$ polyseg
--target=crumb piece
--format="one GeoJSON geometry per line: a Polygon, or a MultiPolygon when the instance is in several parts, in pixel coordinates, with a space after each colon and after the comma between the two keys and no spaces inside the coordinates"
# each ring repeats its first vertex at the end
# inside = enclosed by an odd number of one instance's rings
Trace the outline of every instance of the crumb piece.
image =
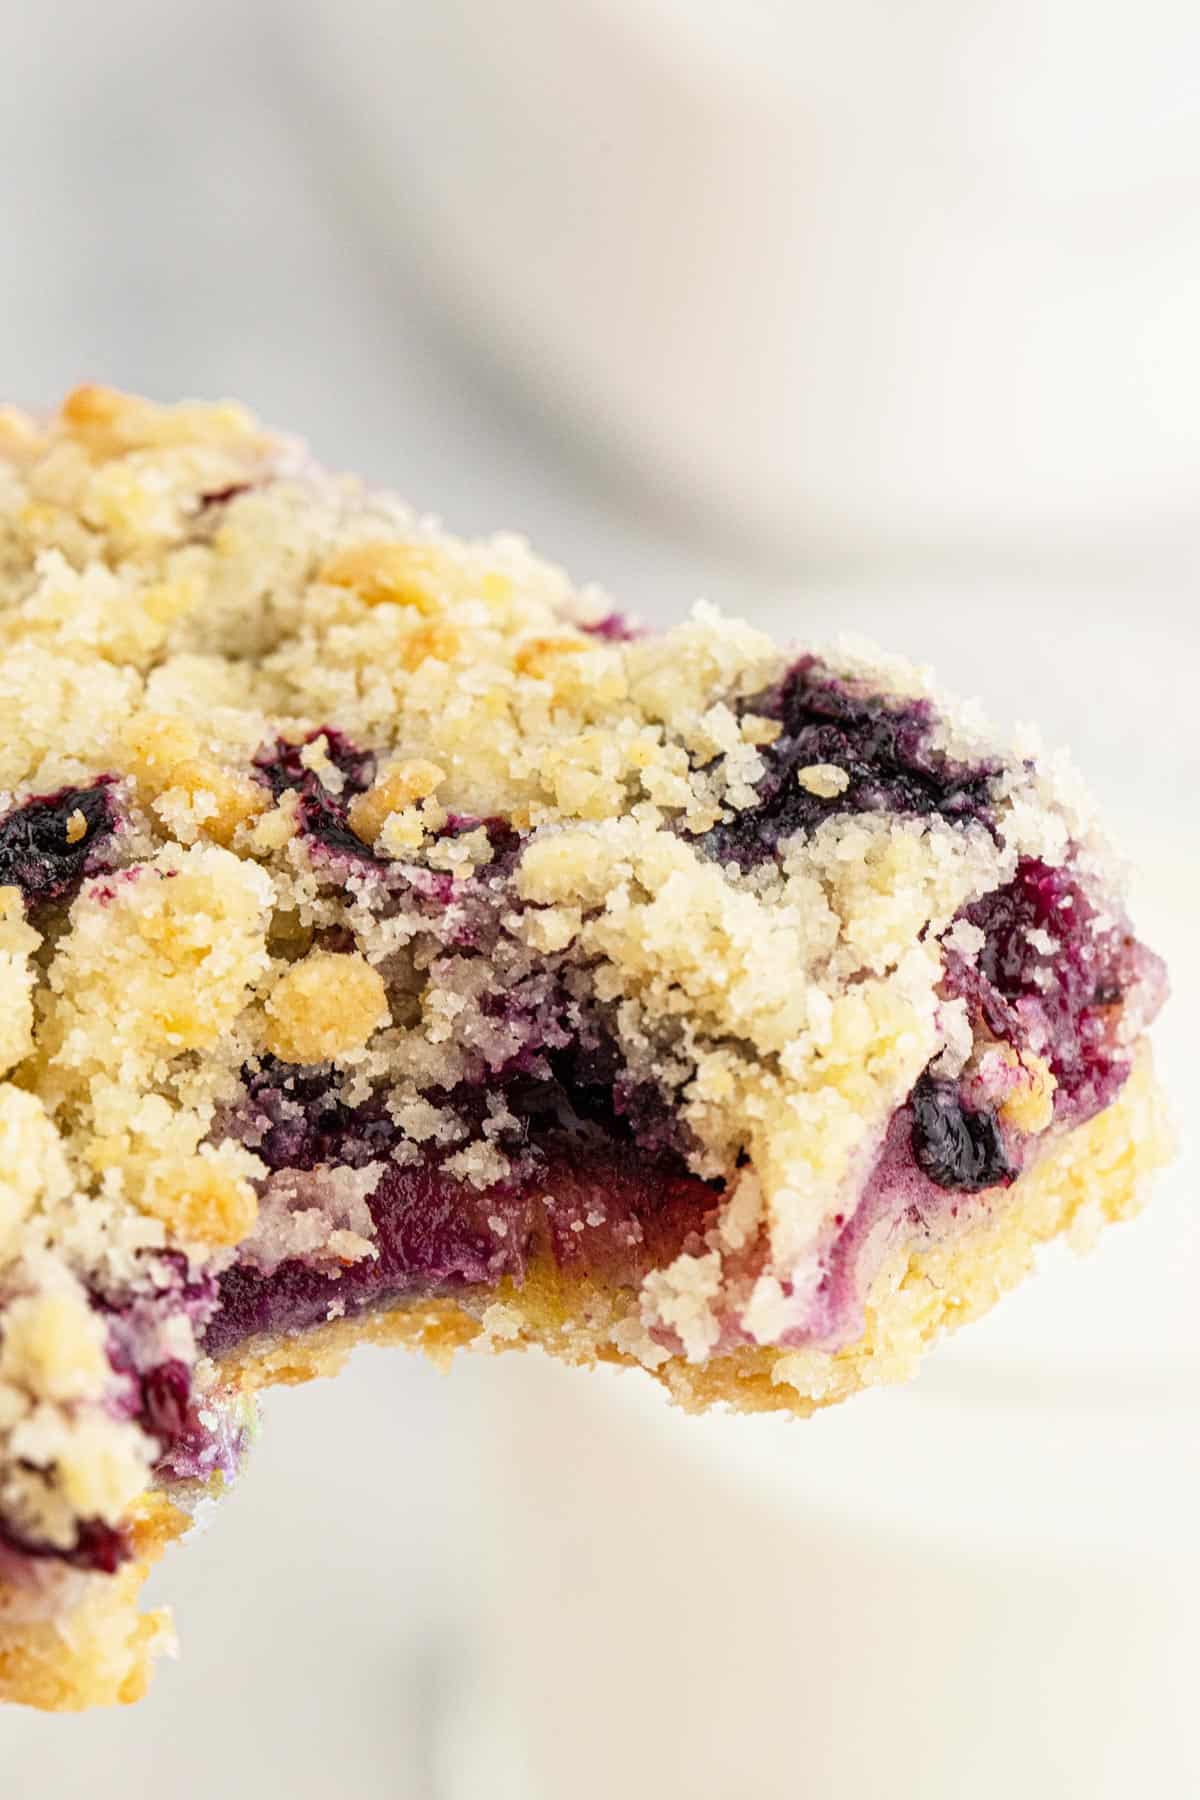
{"type": "Polygon", "coordinates": [[[488,1339],[500,1342],[517,1342],[522,1335],[523,1325],[521,1314],[518,1309],[497,1300],[486,1306],[481,1314],[481,1324],[488,1339]]]}
{"type": "Polygon", "coordinates": [[[268,856],[283,849],[297,833],[299,826],[299,794],[292,788],[282,794],[277,804],[258,816],[240,840],[255,855],[268,856]]]}
{"type": "Polygon", "coordinates": [[[560,636],[541,636],[526,640],[514,655],[514,668],[519,673],[540,679],[557,673],[562,657],[579,655],[590,647],[585,638],[560,636]]]}
{"type": "Polygon", "coordinates": [[[836,798],[850,786],[850,777],[846,770],[832,764],[814,764],[797,769],[797,778],[800,785],[811,794],[824,798],[836,798]]]}
{"type": "Polygon", "coordinates": [[[565,949],[577,936],[582,926],[581,908],[565,906],[548,906],[529,911],[521,922],[525,939],[533,949],[545,955],[565,949]]]}
{"type": "Polygon", "coordinates": [[[47,1020],[46,1042],[57,1068],[85,1080],[97,1071],[122,1071],[126,1083],[146,1076],[158,1058],[212,1047],[234,1022],[266,965],[265,918],[272,891],[265,873],[219,847],[166,845],[153,859],[111,879],[99,877],[87,884],[70,911],[71,924],[50,971],[52,998],[47,1020]]]}
{"type": "Polygon", "coordinates": [[[41,453],[44,447],[44,439],[34,419],[14,406],[4,404],[0,409],[0,456],[11,462],[23,464],[31,461],[41,453]]]}
{"type": "Polygon", "coordinates": [[[741,734],[747,743],[759,748],[773,744],[780,736],[783,729],[782,722],[777,719],[770,719],[750,712],[743,714],[740,723],[741,734]]]}
{"type": "Polygon", "coordinates": [[[61,416],[65,425],[97,455],[112,457],[131,450],[199,442],[220,443],[254,441],[258,434],[256,422],[243,407],[230,401],[213,404],[191,403],[175,406],[160,406],[142,398],[97,385],[83,385],[71,392],[62,403],[61,416]]]}
{"type": "Polygon", "coordinates": [[[377,1247],[367,1239],[356,1233],[345,1229],[336,1229],[330,1233],[326,1247],[329,1253],[338,1261],[346,1265],[350,1265],[367,1257],[378,1257],[377,1247]]]}
{"type": "Polygon", "coordinates": [[[327,560],[319,570],[318,579],[332,586],[350,589],[368,605],[390,604],[411,606],[426,616],[440,611],[440,589],[454,574],[454,565],[435,544],[379,542],[360,545],[343,550],[327,560]]]}
{"type": "Polygon", "coordinates": [[[14,886],[0,887],[0,1075],[4,1075],[24,1059],[33,1049],[33,1028],[34,1016],[32,999],[35,971],[31,958],[41,942],[40,934],[26,922],[20,890],[14,886]]]}
{"type": "Polygon", "coordinates": [[[462,655],[464,647],[462,635],[452,626],[439,621],[405,635],[398,647],[398,653],[402,667],[410,674],[415,673],[426,661],[451,665],[462,655]]]}
{"type": "Polygon", "coordinates": [[[642,1284],[643,1305],[649,1309],[649,1323],[658,1323],[677,1333],[688,1361],[701,1362],[719,1339],[720,1327],[713,1305],[720,1292],[722,1279],[720,1255],[714,1252],[701,1256],[682,1254],[665,1269],[651,1272],[642,1284]]]}
{"type": "Polygon", "coordinates": [[[199,733],[183,718],[145,713],[132,718],[122,734],[126,770],[132,774],[143,797],[154,806],[174,836],[191,843],[200,830],[226,847],[237,829],[266,810],[271,800],[264,788],[250,777],[223,768],[212,758],[201,753],[199,733]]]}
{"type": "MultiPolygon", "coordinates": [[[[186,615],[199,599],[199,590],[189,580],[123,580],[111,567],[91,559],[78,568],[56,544],[41,549],[35,563],[37,582],[11,617],[27,640],[50,639],[58,650],[82,657],[97,656],[141,670],[147,669],[161,653],[173,624],[186,615]]],[[[153,512],[162,506],[162,496],[145,502],[153,512]]]]}
{"type": "Polygon", "coordinates": [[[345,787],[345,774],[330,757],[328,737],[322,732],[317,737],[302,744],[299,751],[299,761],[304,768],[315,774],[323,787],[331,794],[340,795],[345,787]]]}
{"type": "Polygon", "coordinates": [[[111,1373],[105,1351],[103,1323],[74,1288],[17,1298],[6,1310],[0,1361],[0,1379],[51,1401],[68,1402],[99,1395],[111,1373]]]}
{"type": "Polygon", "coordinates": [[[986,941],[984,932],[965,918],[957,919],[943,936],[942,945],[962,956],[965,960],[973,962],[986,941]]]}
{"type": "Polygon", "coordinates": [[[57,1490],[75,1518],[97,1518],[115,1526],[125,1519],[133,1502],[146,1488],[149,1458],[149,1443],[136,1428],[94,1412],[55,1430],[41,1412],[14,1433],[14,1449],[36,1465],[53,1466],[57,1490]]]}
{"type": "Polygon", "coordinates": [[[510,1172],[509,1159],[492,1144],[485,1142],[471,1143],[445,1160],[444,1167],[446,1171],[467,1181],[475,1188],[484,1190],[505,1179],[510,1172]]]}
{"type": "Polygon", "coordinates": [[[333,1059],[364,1046],[374,1032],[388,1022],[390,1016],[384,982],[379,973],[360,954],[313,951],[300,962],[290,966],[271,992],[266,1007],[268,1018],[266,1041],[269,1050],[286,1062],[309,1064],[333,1059]]]}
{"type": "Polygon", "coordinates": [[[796,1303],[785,1292],[777,1277],[768,1273],[758,1276],[742,1315],[745,1328],[756,1342],[765,1344],[776,1343],[794,1320],[797,1310],[796,1303]]]}
{"type": "Polygon", "coordinates": [[[387,815],[375,841],[375,849],[388,858],[402,859],[413,852],[424,848],[446,822],[447,814],[436,802],[427,801],[418,805],[409,805],[387,815]]]}
{"type": "Polygon", "coordinates": [[[957,1077],[967,1065],[975,1050],[975,1035],[969,1011],[964,1000],[957,998],[940,1004],[938,1010],[938,1024],[944,1047],[934,1064],[937,1074],[952,1078],[957,1077]]]}
{"type": "Polygon", "coordinates": [[[448,871],[457,881],[466,880],[477,867],[483,867],[492,860],[494,852],[486,829],[482,826],[472,831],[439,841],[428,851],[427,860],[430,866],[448,871]]]}
{"type": "Polygon", "coordinates": [[[1023,1078],[1008,1094],[1000,1108],[1000,1114],[1006,1123],[1029,1135],[1039,1135],[1051,1124],[1054,1114],[1054,1096],[1057,1086],[1056,1079],[1048,1064],[1033,1052],[1026,1050],[1018,1057],[1005,1045],[1006,1059],[1021,1070],[1023,1078]]]}
{"type": "Polygon", "coordinates": [[[718,1226],[721,1242],[729,1249],[735,1251],[743,1249],[755,1236],[763,1216],[763,1196],[760,1182],[752,1170],[744,1170],[733,1185],[722,1210],[718,1226]]]}
{"type": "Polygon", "coordinates": [[[40,1098],[7,1082],[0,1084],[0,1268],[10,1261],[20,1244],[22,1225],[38,1206],[49,1207],[67,1197],[73,1184],[60,1137],[40,1098]]]}
{"type": "MultiPolygon", "coordinates": [[[[351,803],[348,816],[351,828],[364,844],[373,845],[376,841],[390,813],[403,812],[415,802],[431,797],[446,774],[438,765],[426,759],[407,759],[385,768],[371,786],[351,803]]],[[[437,830],[431,814],[423,810],[421,820],[424,829],[437,830]]],[[[439,823],[446,822],[444,812],[439,823]]]]}
{"type": "Polygon", "coordinates": [[[634,1359],[645,1368],[652,1371],[660,1369],[672,1360],[672,1352],[656,1339],[645,1322],[635,1315],[620,1320],[614,1325],[610,1333],[611,1342],[620,1353],[634,1359]]]}
{"type": "Polygon", "coordinates": [[[535,839],[524,850],[518,876],[518,891],[525,900],[551,904],[577,899],[595,901],[605,896],[612,873],[612,855],[605,843],[598,838],[582,832],[569,830],[535,839]]]}
{"type": "Polygon", "coordinates": [[[178,1242],[212,1248],[234,1245],[250,1234],[255,1224],[258,1208],[256,1194],[248,1181],[222,1167],[216,1156],[200,1154],[191,1158],[161,1162],[154,1167],[138,1200],[142,1209],[160,1220],[178,1242]]]}

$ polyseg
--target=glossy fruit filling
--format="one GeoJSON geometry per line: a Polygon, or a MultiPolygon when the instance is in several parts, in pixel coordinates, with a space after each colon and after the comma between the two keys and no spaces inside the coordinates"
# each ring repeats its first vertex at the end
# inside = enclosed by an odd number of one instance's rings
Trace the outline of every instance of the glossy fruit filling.
{"type": "Polygon", "coordinates": [[[991,808],[998,765],[987,763],[972,766],[956,762],[936,747],[938,716],[930,701],[900,701],[835,676],[815,657],[805,656],[798,661],[778,688],[747,703],[745,710],[781,724],[781,734],[761,752],[768,771],[759,786],[760,802],[704,835],[702,847],[719,860],[750,869],[772,856],[784,840],[812,830],[833,814],[884,812],[920,817],[938,816],[956,823],[975,821],[993,829],[991,808]],[[839,770],[845,782],[838,792],[823,795],[803,786],[798,772],[811,766],[839,770]]]}
{"type": "Polygon", "coordinates": [[[84,878],[99,866],[99,854],[119,823],[110,776],[85,787],[65,787],[49,795],[33,797],[0,818],[0,887],[14,886],[19,889],[29,912],[69,902],[84,878]]]}

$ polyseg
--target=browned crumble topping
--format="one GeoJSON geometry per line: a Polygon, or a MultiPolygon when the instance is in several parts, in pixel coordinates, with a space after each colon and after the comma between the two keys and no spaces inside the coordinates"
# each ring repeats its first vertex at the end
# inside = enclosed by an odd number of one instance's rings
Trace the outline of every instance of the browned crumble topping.
{"type": "MultiPolygon", "coordinates": [[[[107,861],[84,870],[64,912],[49,919],[0,886],[0,1512],[45,1542],[69,1544],[80,1518],[119,1526],[146,1485],[157,1448],[141,1425],[113,1410],[102,1320],[90,1302],[174,1255],[198,1278],[227,1269],[239,1244],[268,1266],[290,1252],[350,1262],[375,1254],[365,1200],[374,1170],[331,1170],[303,1196],[225,1128],[247,1070],[268,1059],[334,1071],[351,1106],[383,1093],[401,1164],[438,1145],[444,1168],[483,1194],[511,1168],[503,1106],[471,1133],[446,1099],[475,1067],[504,1068],[521,1046],[493,1001],[559,958],[574,999],[602,1010],[627,1077],[662,1096],[680,1122],[691,1167],[722,1195],[709,1239],[647,1274],[596,1339],[653,1367],[679,1355],[700,1362],[720,1341],[729,1267],[755,1242],[764,1253],[736,1296],[748,1339],[775,1345],[795,1322],[832,1219],[843,1219],[892,1118],[927,1069],[980,1081],[1011,1131],[1033,1139],[1052,1127],[1056,1081],[1046,1061],[989,1037],[943,989],[947,946],[969,965],[984,941],[964,911],[1011,879],[1022,857],[1074,865],[1103,894],[1109,866],[1073,776],[1021,748],[995,767],[992,824],[836,808],[851,779],[835,762],[806,762],[790,778],[828,814],[753,869],[713,860],[704,837],[754,809],[781,725],[752,704],[784,679],[790,659],[762,634],[705,606],[664,635],[623,638],[600,629],[611,608],[507,536],[472,545],[350,479],[326,476],[234,405],[171,407],[85,387],[47,424],[5,413],[0,435],[0,813],[113,776],[118,821],[107,861]],[[463,937],[481,895],[503,916],[491,962],[463,937]]],[[[824,656],[833,675],[922,701],[932,693],[926,673],[857,645],[824,656]]],[[[937,751],[965,762],[998,756],[969,712],[938,702],[937,751]]],[[[813,1392],[812,1351],[792,1351],[777,1378],[813,1392]]],[[[89,821],[77,807],[65,819],[65,843],[83,848],[89,821]]],[[[519,1331],[500,1300],[488,1309],[497,1341],[519,1331]]],[[[182,1319],[173,1353],[187,1364],[197,1353],[182,1319]]]]}

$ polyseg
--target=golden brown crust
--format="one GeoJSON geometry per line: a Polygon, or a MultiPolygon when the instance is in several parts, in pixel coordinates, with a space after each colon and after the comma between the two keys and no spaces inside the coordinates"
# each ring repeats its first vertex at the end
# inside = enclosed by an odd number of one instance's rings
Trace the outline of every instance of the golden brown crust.
{"type": "Polygon", "coordinates": [[[925,1351],[939,1336],[981,1317],[1033,1270],[1037,1248],[1063,1235],[1078,1248],[1087,1248],[1102,1224],[1132,1217],[1145,1201],[1148,1180],[1171,1155],[1173,1141],[1162,1094],[1155,1082],[1148,1051],[1143,1051],[1138,1065],[1115,1105],[1055,1144],[1014,1186],[1000,1205],[954,1241],[903,1250],[875,1279],[866,1308],[867,1326],[860,1340],[831,1356],[821,1352],[764,1350],[741,1352],[699,1367],[671,1364],[660,1375],[676,1400],[690,1411],[724,1403],[743,1411],[783,1411],[803,1416],[846,1399],[866,1387],[911,1379],[925,1351]]]}
{"type": "Polygon", "coordinates": [[[68,1613],[40,1619],[26,1615],[24,1592],[0,1585],[0,1700],[27,1705],[43,1711],[69,1712],[133,1703],[145,1695],[157,1657],[174,1648],[174,1635],[168,1610],[138,1611],[138,1596],[152,1566],[169,1544],[187,1529],[188,1517],[165,1496],[148,1493],[139,1504],[131,1526],[135,1557],[115,1576],[92,1575],[66,1578],[79,1586],[79,1596],[68,1613]]]}
{"type": "Polygon", "coordinates": [[[354,1349],[364,1344],[402,1347],[421,1351],[437,1364],[447,1368],[457,1350],[467,1347],[483,1330],[479,1319],[450,1299],[407,1303],[386,1312],[357,1318],[336,1319],[317,1326],[295,1339],[276,1340],[256,1339],[243,1346],[221,1364],[221,1379],[246,1392],[279,1385],[291,1386],[338,1375],[354,1349]]]}

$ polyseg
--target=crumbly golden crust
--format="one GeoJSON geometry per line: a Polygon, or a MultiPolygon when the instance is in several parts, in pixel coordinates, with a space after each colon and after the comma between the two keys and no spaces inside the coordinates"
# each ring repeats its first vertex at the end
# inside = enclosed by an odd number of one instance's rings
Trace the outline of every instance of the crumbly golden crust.
{"type": "Polygon", "coordinates": [[[63,1574],[39,1586],[0,1584],[0,1700],[60,1713],[134,1703],[145,1695],[158,1657],[173,1650],[175,1641],[169,1612],[163,1609],[141,1613],[137,1598],[154,1562],[188,1527],[187,1515],[161,1495],[147,1495],[137,1503],[131,1523],[135,1555],[116,1576],[63,1574]]]}
{"type": "MultiPolygon", "coordinates": [[[[57,804],[53,867],[10,849],[0,897],[0,1542],[71,1558],[83,1528],[133,1533],[137,1561],[112,1578],[60,1569],[30,1592],[0,1587],[0,1693],[60,1707],[133,1697],[164,1626],[135,1619],[136,1572],[166,1530],[145,1493],[162,1466],[163,1436],[134,1390],[148,1369],[182,1370],[216,1430],[233,1395],[330,1368],[364,1337],[445,1353],[468,1342],[643,1365],[683,1403],[808,1410],[904,1372],[936,1331],[984,1308],[1027,1267],[1032,1248],[1086,1208],[1120,1216],[1164,1145],[1144,1073],[1090,1123],[1072,1130],[1047,1054],[1001,1041],[946,983],[948,959],[970,972],[985,938],[966,914],[1028,864],[1069,868],[1080,902],[1119,932],[1110,859],[1071,771],[1021,744],[1006,750],[912,666],[848,643],[822,654],[832,679],[929,719],[934,762],[977,771],[987,810],[838,805],[852,777],[822,755],[787,773],[813,822],[741,862],[712,848],[761,807],[781,720],[762,707],[795,660],[760,633],[702,606],[671,633],[637,635],[511,536],[465,545],[392,498],[323,471],[234,405],[172,407],[85,387],[47,421],[0,413],[0,829],[57,804]],[[382,1255],[369,1197],[388,1172],[432,1167],[472,1205],[501,1260],[508,1223],[482,1203],[523,1181],[521,1121],[490,1078],[532,1056],[537,1029],[559,1044],[599,1028],[629,1094],[650,1094],[671,1120],[671,1154],[714,1193],[711,1221],[662,1259],[626,1257],[619,1277],[542,1254],[518,1279],[350,1319],[338,1298],[302,1340],[256,1338],[214,1366],[202,1337],[220,1281],[296,1259],[337,1277],[382,1255]],[[891,1124],[927,1071],[984,1095],[1021,1177],[952,1227],[893,1246],[868,1295],[865,1334],[849,1347],[798,1347],[834,1230],[854,1214],[891,1124]],[[387,1155],[273,1162],[247,1096],[254,1078],[282,1066],[278,1120],[295,1123],[308,1074],[387,1130],[387,1155]]],[[[1148,1011],[1132,985],[1106,1004],[1114,1056],[1131,1059],[1148,1011]]],[[[600,1206],[571,1225],[583,1237],[607,1223],[600,1206]]]]}

